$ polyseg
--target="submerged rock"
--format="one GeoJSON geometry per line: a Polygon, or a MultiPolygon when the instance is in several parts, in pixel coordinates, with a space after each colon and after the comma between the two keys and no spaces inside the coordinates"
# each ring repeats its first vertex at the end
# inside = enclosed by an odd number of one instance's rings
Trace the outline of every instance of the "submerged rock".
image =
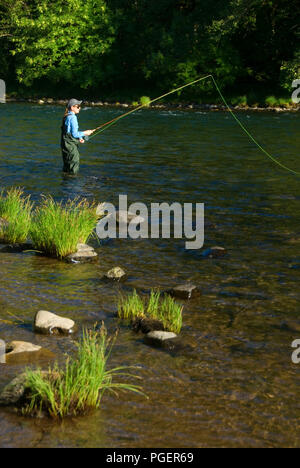
{"type": "Polygon", "coordinates": [[[96,259],[98,255],[95,251],[94,248],[85,244],[78,244],[77,247],[77,252],[71,254],[66,257],[66,260],[71,263],[79,263],[88,262],[92,261],[96,259]]]}
{"type": "Polygon", "coordinates": [[[104,275],[104,278],[110,280],[119,281],[125,277],[126,275],[125,271],[121,268],[119,267],[115,267],[110,270],[104,275]]]}
{"type": "Polygon", "coordinates": [[[214,247],[209,248],[202,252],[202,256],[205,258],[217,258],[222,257],[227,253],[225,248],[216,246],[214,247]]]}
{"type": "Polygon", "coordinates": [[[166,293],[174,297],[177,297],[181,299],[190,299],[195,297],[201,295],[201,292],[199,287],[193,284],[189,283],[184,283],[186,284],[179,285],[166,291],[166,293]]]}
{"type": "Polygon", "coordinates": [[[72,320],[67,318],[61,317],[53,313],[47,311],[41,310],[36,315],[34,321],[34,328],[35,332],[45,334],[56,335],[60,334],[67,335],[75,333],[77,328],[75,322],[72,320]]]}

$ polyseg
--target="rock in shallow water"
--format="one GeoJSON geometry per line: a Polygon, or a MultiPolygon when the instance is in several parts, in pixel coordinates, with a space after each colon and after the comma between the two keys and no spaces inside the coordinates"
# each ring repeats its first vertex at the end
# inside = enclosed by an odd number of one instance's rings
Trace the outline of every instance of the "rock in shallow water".
{"type": "Polygon", "coordinates": [[[115,211],[116,212],[108,211],[112,209],[111,208],[110,204],[106,202],[105,202],[98,204],[98,205],[96,209],[96,213],[99,218],[105,216],[110,217],[116,221],[116,223],[130,224],[139,224],[145,222],[144,218],[131,212],[123,210],[115,211]]]}
{"type": "Polygon", "coordinates": [[[122,268],[118,267],[115,267],[110,270],[104,275],[104,278],[111,280],[119,281],[120,280],[126,276],[126,274],[124,270],[122,268]]]}
{"type": "Polygon", "coordinates": [[[42,349],[41,346],[35,345],[31,343],[22,341],[13,341],[7,345],[6,350],[6,356],[9,356],[22,353],[31,353],[40,351],[42,349]]]}
{"type": "Polygon", "coordinates": [[[73,320],[59,316],[50,312],[44,310],[37,312],[34,321],[34,328],[35,332],[45,334],[60,334],[67,335],[75,333],[77,328],[75,323],[73,320]]]}
{"type": "Polygon", "coordinates": [[[16,405],[23,399],[25,392],[26,376],[25,372],[12,380],[3,390],[0,394],[0,406],[11,406],[16,405]]]}
{"type": "Polygon", "coordinates": [[[195,352],[196,344],[190,340],[186,341],[179,336],[174,333],[160,330],[152,331],[145,335],[144,340],[145,344],[161,349],[165,351],[177,354],[177,353],[190,355],[195,352]]]}
{"type": "Polygon", "coordinates": [[[184,283],[186,284],[179,285],[166,291],[166,293],[174,297],[177,297],[181,299],[190,299],[200,295],[201,293],[199,287],[193,284],[189,283],[184,283]]]}
{"type": "Polygon", "coordinates": [[[98,255],[95,251],[94,248],[85,244],[78,244],[77,247],[77,252],[69,255],[66,258],[67,261],[73,263],[78,263],[89,262],[96,259],[98,255]]]}
{"type": "Polygon", "coordinates": [[[155,346],[161,347],[163,346],[165,341],[173,339],[177,337],[176,333],[159,330],[155,331],[152,331],[146,334],[144,338],[145,343],[155,346]]]}

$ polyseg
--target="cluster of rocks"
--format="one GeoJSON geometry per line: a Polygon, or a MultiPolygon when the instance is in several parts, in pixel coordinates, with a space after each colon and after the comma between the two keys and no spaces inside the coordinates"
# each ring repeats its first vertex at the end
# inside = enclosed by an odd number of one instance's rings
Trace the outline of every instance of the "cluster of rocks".
{"type": "MultiPolygon", "coordinates": [[[[70,335],[76,332],[77,326],[73,320],[63,317],[57,315],[48,311],[41,310],[35,315],[33,327],[36,334],[37,333],[51,335],[70,335]]],[[[5,346],[5,362],[17,357],[35,357],[37,358],[42,355],[53,358],[54,354],[38,345],[22,341],[12,341],[5,346]]],[[[0,406],[16,406],[23,399],[26,389],[26,374],[22,373],[9,383],[0,394],[0,406]]]]}
{"type": "MultiPolygon", "coordinates": [[[[164,329],[162,323],[156,320],[142,319],[136,326],[135,330],[144,332],[144,343],[148,345],[160,348],[169,351],[189,350],[193,348],[188,344],[185,344],[177,335],[164,329]]],[[[40,310],[35,314],[33,328],[35,333],[50,335],[73,335],[78,329],[76,324],[72,319],[60,316],[45,310],[40,310]]],[[[25,380],[25,374],[21,374],[5,387],[0,396],[0,406],[16,406],[21,401],[26,391],[25,380]]],[[[21,341],[13,341],[6,346],[6,357],[18,355],[26,356],[36,354],[45,351],[41,346],[27,342],[21,341]]],[[[183,299],[190,299],[196,297],[200,294],[199,288],[191,283],[176,286],[165,292],[175,297],[183,299]]],[[[117,281],[124,277],[127,274],[119,267],[115,267],[106,273],[105,277],[110,280],[117,281]]]]}
{"type": "MultiPolygon", "coordinates": [[[[181,338],[177,335],[165,329],[161,321],[143,318],[137,320],[132,324],[132,328],[136,331],[141,331],[144,335],[144,343],[148,345],[171,351],[177,351],[190,348],[189,344],[184,344],[181,338]]],[[[68,318],[62,317],[46,310],[40,310],[35,315],[33,327],[35,333],[50,335],[62,335],[69,336],[74,334],[78,330],[77,326],[73,320],[68,318]]],[[[19,401],[23,397],[25,390],[24,374],[21,374],[8,385],[3,391],[0,396],[0,405],[9,405],[14,404],[19,401]]],[[[38,356],[41,352],[46,351],[41,346],[27,342],[21,341],[13,341],[6,346],[5,355],[7,359],[17,356],[22,356],[26,357],[34,355],[38,356]]],[[[183,300],[189,300],[198,297],[201,293],[199,287],[191,282],[177,285],[163,292],[175,298],[183,300]]],[[[65,258],[66,261],[73,263],[89,262],[97,259],[98,255],[94,248],[85,244],[78,244],[76,252],[65,258]]],[[[111,215],[117,224],[126,226],[130,223],[142,224],[145,220],[141,217],[129,212],[117,211],[111,215]]],[[[120,267],[116,266],[105,273],[101,279],[112,282],[119,282],[127,278],[126,272],[120,267]]],[[[203,258],[216,258],[224,256],[226,253],[225,249],[221,247],[213,247],[205,250],[202,254],[203,258]]],[[[30,243],[26,244],[10,245],[3,246],[1,250],[7,252],[20,252],[34,248],[30,243]]],[[[99,218],[105,215],[106,204],[104,203],[97,206],[97,214],[99,218]]],[[[0,229],[7,226],[8,222],[0,218],[0,229]]]]}

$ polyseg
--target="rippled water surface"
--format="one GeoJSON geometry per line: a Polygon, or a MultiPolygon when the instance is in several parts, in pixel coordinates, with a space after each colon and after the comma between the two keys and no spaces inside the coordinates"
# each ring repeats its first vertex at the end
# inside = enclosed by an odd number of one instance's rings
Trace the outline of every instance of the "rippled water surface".
{"type": "MultiPolygon", "coordinates": [[[[78,197],[118,203],[118,194],[128,194],[128,202],[205,202],[206,231],[204,248],[219,245],[227,248],[228,256],[218,259],[203,259],[200,251],[185,250],[184,240],[115,240],[96,245],[100,261],[86,265],[71,265],[31,253],[21,254],[0,253],[0,338],[6,341],[21,340],[36,343],[53,352],[61,363],[75,347],[71,338],[46,337],[33,334],[32,323],[35,312],[44,309],[72,318],[79,324],[91,326],[102,319],[111,331],[117,326],[114,316],[119,287],[103,283],[99,278],[111,267],[119,265],[128,272],[127,289],[135,287],[145,292],[152,287],[166,288],[188,280],[200,285],[203,296],[184,304],[182,339],[192,347],[188,350],[173,354],[146,346],[141,337],[122,325],[110,365],[139,365],[143,388],[149,399],[132,394],[104,395],[101,410],[88,416],[65,420],[61,425],[52,421],[27,419],[0,408],[0,446],[5,447],[246,447],[297,446],[299,439],[299,366],[291,362],[291,342],[300,336],[294,328],[299,322],[299,283],[300,255],[299,201],[300,195],[299,178],[279,168],[253,145],[227,113],[148,110],[137,112],[81,147],[81,174],[76,178],[62,178],[59,127],[63,111],[61,107],[8,104],[0,107],[1,122],[0,141],[0,187],[21,186],[37,201],[41,194],[51,193],[57,200],[78,197]],[[286,321],[291,324],[290,328],[281,325],[286,321]]],[[[299,114],[242,113],[240,119],[267,150],[284,164],[299,171],[299,114]]],[[[92,128],[120,114],[122,110],[105,108],[83,109],[79,117],[81,129],[92,128]]],[[[32,361],[21,359],[0,366],[0,389],[32,361]]],[[[50,358],[45,356],[37,363],[47,367],[50,358]]]]}

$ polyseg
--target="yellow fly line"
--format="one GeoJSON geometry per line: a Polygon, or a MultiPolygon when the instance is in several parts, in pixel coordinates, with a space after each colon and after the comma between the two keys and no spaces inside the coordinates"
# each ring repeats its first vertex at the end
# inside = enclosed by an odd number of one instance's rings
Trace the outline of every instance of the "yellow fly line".
{"type": "Polygon", "coordinates": [[[249,138],[264,154],[276,164],[282,168],[296,175],[300,175],[300,172],[294,170],[288,167],[277,160],[257,142],[257,141],[245,127],[243,124],[231,109],[220,90],[219,86],[213,76],[211,74],[193,81],[166,93],[146,103],[135,108],[128,112],[123,114],[108,122],[107,122],[96,128],[94,133],[88,138],[90,139],[106,130],[108,128],[116,123],[121,119],[143,108],[148,106],[153,103],[164,98],[169,95],[177,92],[187,87],[195,84],[199,82],[210,78],[214,85],[224,104],[232,116],[241,128],[246,134],[249,138]]]}

